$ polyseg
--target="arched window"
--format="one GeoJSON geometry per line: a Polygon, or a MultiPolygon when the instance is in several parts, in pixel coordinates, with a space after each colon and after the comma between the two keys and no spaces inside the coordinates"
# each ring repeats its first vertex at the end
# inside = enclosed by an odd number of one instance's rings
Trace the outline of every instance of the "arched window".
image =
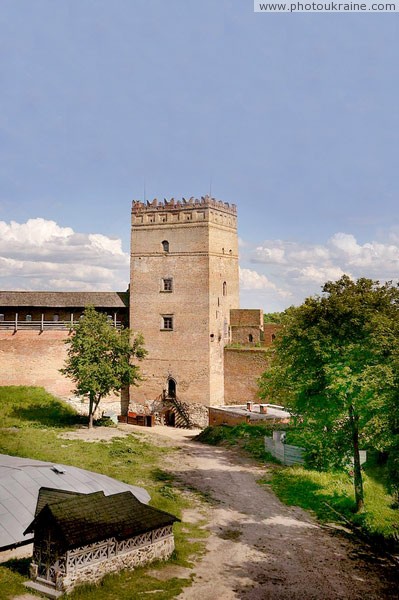
{"type": "Polygon", "coordinates": [[[169,242],[166,240],[162,241],[162,243],[163,251],[168,253],[169,251],[169,242]]]}
{"type": "Polygon", "coordinates": [[[53,314],[53,322],[58,322],[59,320],[59,314],[55,314],[57,313],[53,314]]]}
{"type": "Polygon", "coordinates": [[[271,336],[271,340],[274,341],[276,337],[277,336],[273,333],[271,336]]]}
{"type": "Polygon", "coordinates": [[[227,283],[225,282],[223,282],[223,296],[226,296],[227,294],[227,283]]]}
{"type": "Polygon", "coordinates": [[[32,316],[31,314],[27,314],[25,318],[25,321],[30,322],[32,321],[32,316]]]}
{"type": "Polygon", "coordinates": [[[248,340],[251,344],[253,341],[253,335],[251,334],[249,334],[248,339],[248,340]]]}

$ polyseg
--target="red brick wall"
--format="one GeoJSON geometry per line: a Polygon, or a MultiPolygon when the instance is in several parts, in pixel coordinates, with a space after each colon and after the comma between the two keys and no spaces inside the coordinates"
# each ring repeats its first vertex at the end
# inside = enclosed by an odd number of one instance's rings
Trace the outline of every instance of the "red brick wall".
{"type": "Polygon", "coordinates": [[[270,346],[273,341],[274,337],[281,328],[281,324],[276,324],[270,323],[264,325],[264,345],[266,346],[270,346]]]}
{"type": "MultiPolygon", "coordinates": [[[[48,391],[58,397],[67,399],[73,395],[74,384],[60,373],[59,369],[63,367],[66,356],[67,347],[64,342],[68,337],[68,332],[56,330],[52,331],[18,330],[14,335],[13,331],[0,331],[0,386],[22,385],[43,387],[48,391]]],[[[123,392],[121,397],[113,394],[101,401],[100,412],[111,408],[117,412],[126,411],[128,404],[127,391],[123,392]]],[[[76,407],[80,411],[79,402],[76,407]]]]}
{"type": "Polygon", "coordinates": [[[263,348],[224,348],[224,365],[225,397],[224,401],[226,405],[235,404],[244,404],[248,401],[258,402],[259,398],[257,394],[258,389],[257,380],[267,367],[267,351],[263,348]]]}
{"type": "Polygon", "coordinates": [[[68,335],[63,331],[46,331],[42,333],[33,330],[17,331],[14,335],[13,331],[0,331],[0,385],[20,385],[41,386],[57,396],[66,398],[72,394],[73,384],[59,372],[66,357],[66,347],[64,341],[68,335]]]}

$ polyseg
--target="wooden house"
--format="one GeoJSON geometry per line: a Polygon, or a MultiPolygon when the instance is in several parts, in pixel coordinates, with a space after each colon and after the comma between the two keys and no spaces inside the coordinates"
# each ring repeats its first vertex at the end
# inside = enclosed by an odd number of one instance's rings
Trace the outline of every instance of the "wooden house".
{"type": "Polygon", "coordinates": [[[98,582],[106,573],[132,568],[156,560],[169,558],[174,549],[173,523],[179,520],[175,516],[142,503],[129,491],[106,496],[101,492],[83,494],[49,488],[40,488],[35,517],[24,533],[34,532],[34,548],[30,574],[32,581],[27,584],[29,588],[46,593],[51,597],[58,597],[60,593],[69,591],[78,584],[98,582]]]}

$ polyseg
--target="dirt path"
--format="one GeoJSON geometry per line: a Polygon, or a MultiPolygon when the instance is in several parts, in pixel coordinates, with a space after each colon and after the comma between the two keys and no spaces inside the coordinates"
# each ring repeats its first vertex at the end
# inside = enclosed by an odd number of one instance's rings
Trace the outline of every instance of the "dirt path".
{"type": "MultiPolygon", "coordinates": [[[[168,455],[164,468],[174,473],[184,486],[195,488],[211,500],[207,512],[209,535],[205,554],[192,570],[170,567],[159,571],[155,569],[151,574],[160,578],[193,576],[193,584],[179,596],[178,600],[331,600],[336,599],[355,600],[372,600],[399,599],[399,565],[394,567],[388,560],[377,556],[357,539],[342,535],[339,531],[320,526],[309,514],[297,507],[288,507],[280,502],[272,492],[256,483],[265,474],[266,468],[232,450],[204,445],[191,439],[199,432],[162,427],[146,428],[120,425],[117,430],[111,428],[81,429],[64,436],[88,441],[109,440],[118,435],[138,433],[157,445],[178,447],[178,451],[168,455]]],[[[203,519],[203,513],[190,510],[182,519],[194,521],[203,519]]]]}
{"type": "Polygon", "coordinates": [[[398,580],[391,564],[373,555],[370,550],[360,547],[357,539],[350,540],[339,534],[334,534],[319,525],[302,509],[284,506],[272,492],[255,483],[266,471],[253,462],[228,449],[207,446],[191,440],[189,432],[166,428],[153,428],[144,434],[160,443],[177,445],[181,448],[165,466],[169,470],[173,471],[183,483],[199,490],[212,499],[208,513],[210,534],[205,555],[194,567],[194,583],[179,596],[179,600],[264,600],[268,599],[281,600],[378,599],[399,598],[398,580]]]}

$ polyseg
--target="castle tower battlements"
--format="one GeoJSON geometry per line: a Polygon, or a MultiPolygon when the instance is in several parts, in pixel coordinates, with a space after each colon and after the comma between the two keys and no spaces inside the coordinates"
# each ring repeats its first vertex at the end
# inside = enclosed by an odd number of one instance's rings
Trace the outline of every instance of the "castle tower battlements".
{"type": "Polygon", "coordinates": [[[227,203],[208,196],[204,196],[199,199],[192,197],[189,199],[176,200],[172,197],[170,200],[164,199],[162,202],[155,198],[154,200],[145,202],[139,201],[133,201],[132,206],[132,224],[136,226],[147,226],[156,225],[162,223],[190,223],[213,222],[227,227],[236,229],[237,225],[237,212],[236,205],[227,203]]]}

